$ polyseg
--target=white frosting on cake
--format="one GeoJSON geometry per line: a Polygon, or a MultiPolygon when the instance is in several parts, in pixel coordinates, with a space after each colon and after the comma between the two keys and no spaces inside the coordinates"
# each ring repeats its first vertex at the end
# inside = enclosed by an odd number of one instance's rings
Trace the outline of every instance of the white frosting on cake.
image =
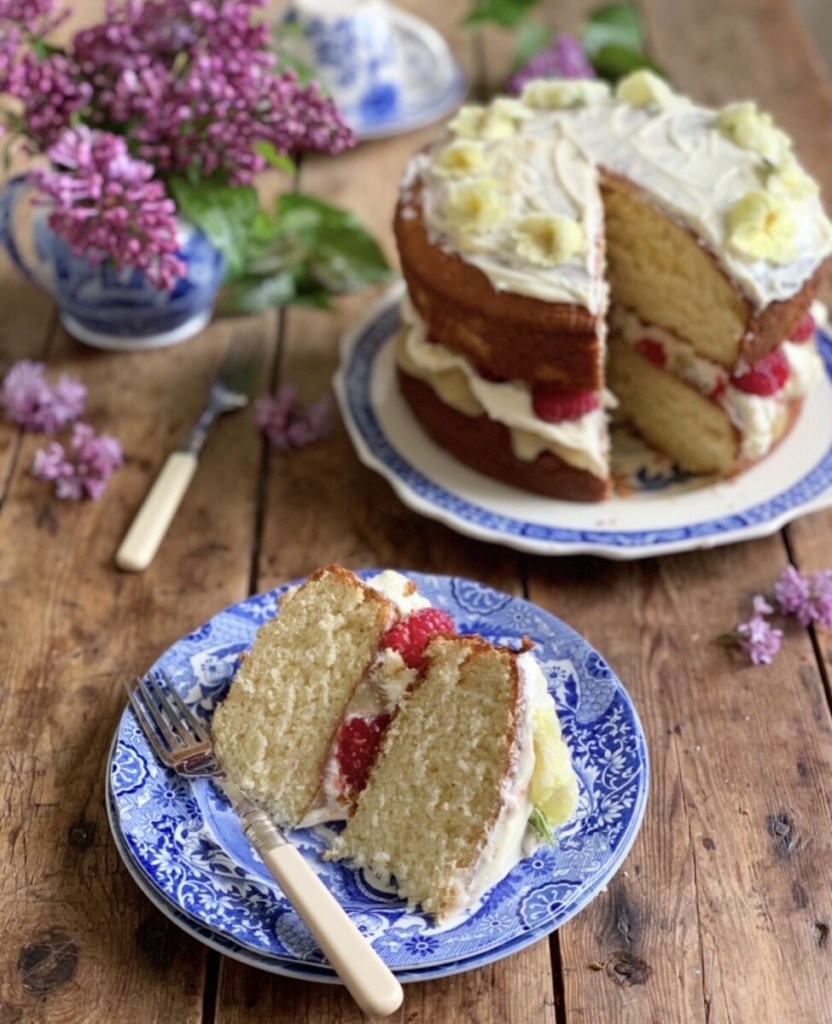
{"type": "Polygon", "coordinates": [[[483,271],[497,290],[516,292],[547,301],[581,305],[598,314],[605,308],[607,287],[603,278],[601,249],[594,242],[600,235],[603,217],[596,172],[560,124],[530,118],[526,133],[507,144],[502,141],[484,143],[487,173],[454,177],[438,173],[434,161],[437,149],[417,156],[410,173],[423,181],[424,221],[434,244],[463,253],[467,262],[483,271]],[[560,264],[546,266],[523,257],[518,251],[517,225],[526,217],[541,213],[556,214],[576,220],[582,226],[587,245],[560,264]],[[447,201],[462,180],[497,181],[503,210],[493,226],[468,236],[450,220],[447,201]]]}
{"type": "MultiPolygon", "coordinates": [[[[424,222],[432,242],[460,255],[487,275],[495,287],[550,301],[580,304],[594,313],[604,310],[605,297],[599,240],[603,217],[597,190],[595,167],[622,176],[644,190],[658,208],[694,232],[757,310],[794,295],[832,251],[832,225],[826,217],[817,189],[795,161],[787,136],[769,124],[768,116],[744,110],[739,132],[726,112],[753,105],[739,104],[720,113],[697,105],[664,87],[638,105],[629,90],[630,103],[601,89],[584,90],[572,107],[549,109],[530,93],[526,103],[498,99],[486,108],[463,107],[442,138],[410,163],[402,188],[405,211],[415,183],[421,181],[424,222]],[[787,227],[788,255],[770,247],[761,259],[735,229],[766,207],[787,227]],[[523,224],[547,216],[574,220],[568,246],[541,253],[540,247],[524,245],[523,224]],[[583,232],[584,246],[575,248],[576,231],[583,232]]],[[[546,244],[559,234],[558,223],[545,231],[546,244]]]]}
{"type": "MultiPolygon", "coordinates": [[[[569,464],[588,471],[602,478],[608,474],[608,441],[606,416],[603,409],[596,409],[576,419],[551,424],[539,418],[533,410],[530,385],[526,382],[518,380],[502,382],[488,381],[480,375],[465,357],[427,339],[425,325],[406,298],[401,307],[403,322],[401,360],[406,371],[430,384],[445,403],[468,415],[485,414],[509,428],[514,453],[517,458],[532,462],[541,452],[551,451],[569,464]]],[[[610,395],[605,395],[605,403],[608,407],[614,401],[610,395]]]]}

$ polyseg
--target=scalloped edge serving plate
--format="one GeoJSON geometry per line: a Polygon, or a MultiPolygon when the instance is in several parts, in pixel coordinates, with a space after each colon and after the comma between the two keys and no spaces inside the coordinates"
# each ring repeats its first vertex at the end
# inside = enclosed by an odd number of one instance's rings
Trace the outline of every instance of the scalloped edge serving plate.
{"type": "MultiPolygon", "coordinates": [[[[770,535],[795,518],[832,506],[832,382],[828,374],[807,397],[795,427],[779,446],[760,463],[734,479],[695,485],[688,481],[594,504],[560,501],[512,488],[464,466],[429,438],[398,391],[393,341],[399,324],[398,306],[405,287],[399,282],[342,339],[340,365],[333,384],[350,438],[361,461],[385,477],[406,506],[463,534],[531,553],[547,555],[590,554],[621,560],[703,549],[770,535]]],[[[818,331],[818,342],[829,372],[832,365],[832,339],[818,331]]]]}
{"type": "MultiPolygon", "coordinates": [[[[555,846],[540,849],[518,865],[469,912],[440,929],[370,877],[345,865],[320,861],[326,838],[322,829],[298,830],[290,836],[387,963],[404,980],[426,980],[490,963],[544,937],[589,904],[617,871],[635,839],[644,814],[648,784],[647,748],[639,718],[622,684],[595,650],[560,620],[528,602],[458,577],[406,573],[433,604],[451,613],[461,632],[479,632],[493,641],[518,646],[526,634],[536,642],[535,651],[554,698],[579,781],[581,799],[574,819],[559,829],[555,846]]],[[[319,980],[336,978],[312,939],[243,836],[236,815],[208,781],[181,779],[156,761],[129,707],[120,720],[108,766],[112,827],[117,846],[130,871],[154,903],[196,938],[278,973],[319,980]]],[[[241,653],[248,649],[260,624],[275,614],[279,595],[296,582],[228,607],[172,646],[156,663],[172,677],[175,686],[206,721],[227,690],[241,653]]]]}

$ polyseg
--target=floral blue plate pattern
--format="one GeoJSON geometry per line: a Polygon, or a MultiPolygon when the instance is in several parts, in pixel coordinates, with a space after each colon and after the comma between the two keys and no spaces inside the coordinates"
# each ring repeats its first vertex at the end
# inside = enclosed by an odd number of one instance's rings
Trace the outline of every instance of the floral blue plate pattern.
{"type": "Polygon", "coordinates": [[[398,306],[404,286],[398,284],[343,341],[340,366],[334,382],[342,414],[359,459],[386,478],[403,502],[411,508],[464,534],[536,554],[551,555],[588,553],[615,559],[631,559],[711,547],[769,535],[795,518],[832,505],[832,338],[818,331],[818,344],[829,374],[808,396],[791,434],[764,460],[735,479],[704,483],[674,475],[670,467],[643,465],[631,478],[637,490],[630,496],[592,505],[554,500],[514,489],[469,469],[431,441],[400,396],[396,381],[393,339],[399,323],[398,306]]]}
{"type": "MultiPolygon", "coordinates": [[[[465,579],[409,573],[432,603],[451,612],[462,632],[479,632],[495,642],[517,645],[525,634],[535,639],[536,653],[555,700],[580,783],[580,803],[575,819],[559,830],[556,844],[523,861],[470,911],[448,927],[437,928],[361,872],[318,858],[325,845],[324,830],[298,830],[291,837],[385,960],[405,980],[427,979],[485,964],[516,951],[554,930],[588,904],[618,869],[635,838],[643,816],[648,786],[647,752],[640,721],[622,685],[596,651],[559,620],[531,604],[465,579]]],[[[154,902],[193,935],[233,955],[278,973],[329,981],[335,977],[312,939],[243,837],[236,816],[208,782],[183,780],[157,763],[131,711],[126,710],[117,731],[109,764],[110,811],[117,845],[132,873],[154,902]]],[[[228,607],[169,649],[159,660],[181,693],[207,719],[226,691],[241,653],[249,647],[258,626],[275,613],[281,588],[228,607]]]]}

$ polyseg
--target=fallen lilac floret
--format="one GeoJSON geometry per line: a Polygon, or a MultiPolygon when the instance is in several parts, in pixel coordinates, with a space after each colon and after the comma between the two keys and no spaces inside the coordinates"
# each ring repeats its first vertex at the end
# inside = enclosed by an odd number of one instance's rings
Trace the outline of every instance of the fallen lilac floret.
{"type": "Polygon", "coordinates": [[[33,475],[40,479],[55,482],[55,495],[61,500],[78,500],[86,496],[96,501],[101,497],[114,470],[123,464],[123,449],[118,440],[106,434],[96,435],[92,427],[84,423],[76,423],[73,429],[69,454],[59,442],[53,442],[45,448],[36,452],[32,469],[33,475]]]}
{"type": "Polygon", "coordinates": [[[87,392],[86,386],[78,380],[63,373],[54,388],[46,382],[46,368],[43,363],[27,360],[20,360],[9,369],[3,380],[0,402],[8,419],[19,424],[26,431],[52,434],[69,422],[83,414],[87,392]]]}
{"type": "Polygon", "coordinates": [[[332,430],[331,405],[329,395],[325,394],[305,408],[298,404],[296,390],[292,384],[282,384],[275,395],[260,396],[255,403],[255,421],[272,445],[280,449],[299,448],[327,437],[332,430]]]}

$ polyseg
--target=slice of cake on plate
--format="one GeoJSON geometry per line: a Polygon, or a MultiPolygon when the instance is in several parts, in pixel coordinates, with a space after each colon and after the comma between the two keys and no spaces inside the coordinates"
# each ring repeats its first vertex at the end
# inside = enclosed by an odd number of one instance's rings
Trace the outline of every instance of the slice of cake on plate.
{"type": "Polygon", "coordinates": [[[529,825],[547,830],[570,819],[577,805],[578,788],[544,678],[530,651],[519,653],[494,646],[479,637],[439,635],[426,648],[426,669],[405,699],[384,738],[377,763],[343,832],[334,839],[328,858],[343,858],[380,876],[393,875],[399,894],[442,922],[470,906],[530,852],[529,825]]]}
{"type": "Polygon", "coordinates": [[[212,735],[217,756],[228,776],[286,827],[300,827],[347,819],[345,831],[333,840],[331,856],[391,876],[402,896],[442,921],[468,907],[576,811],[578,786],[551,697],[528,640],[519,651],[493,645],[480,636],[459,636],[449,614],[430,605],[408,578],[388,570],[364,581],[338,565],[315,572],[305,583],[284,595],[276,618],[261,627],[213,718],[212,735]]]}
{"type": "Polygon", "coordinates": [[[716,111],[695,104],[647,71],[624,78],[613,94],[603,82],[541,80],[528,84],[519,100],[500,97],[485,106],[463,106],[437,141],[411,160],[403,178],[394,226],[407,289],[396,358],[402,393],[432,438],[462,461],[509,484],[555,497],[594,501],[612,493],[607,412],[613,409],[685,471],[729,477],[764,457],[786,433],[806,392],[823,374],[815,347],[811,304],[832,248],[832,231],[815,184],[798,163],[788,137],[751,103],[737,103],[716,111]]]}

